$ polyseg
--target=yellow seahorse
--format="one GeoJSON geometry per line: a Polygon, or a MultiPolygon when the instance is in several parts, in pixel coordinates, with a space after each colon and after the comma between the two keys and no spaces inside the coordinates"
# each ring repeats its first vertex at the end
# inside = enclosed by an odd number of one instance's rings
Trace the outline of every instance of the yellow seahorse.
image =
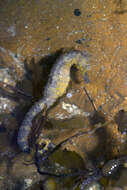
{"type": "Polygon", "coordinates": [[[44,94],[43,98],[36,102],[26,114],[24,119],[19,129],[18,136],[17,140],[18,144],[22,151],[28,151],[29,149],[28,136],[29,136],[32,125],[32,121],[35,116],[44,109],[44,108],[46,105],[47,109],[51,107],[56,101],[56,100],[64,94],[65,94],[66,90],[70,80],[70,73],[71,67],[72,65],[76,65],[76,66],[81,72],[84,75],[87,70],[89,69],[88,58],[85,53],[75,50],[70,51],[70,52],[62,54],[56,61],[51,71],[48,82],[44,90],[44,94]]]}

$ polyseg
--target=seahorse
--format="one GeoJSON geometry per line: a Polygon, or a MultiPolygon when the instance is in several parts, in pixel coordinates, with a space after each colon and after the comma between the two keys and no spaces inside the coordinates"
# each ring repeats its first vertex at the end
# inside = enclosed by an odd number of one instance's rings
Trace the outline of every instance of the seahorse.
{"type": "Polygon", "coordinates": [[[29,151],[29,148],[28,137],[30,133],[32,126],[32,121],[35,116],[40,112],[43,111],[45,106],[48,110],[56,101],[56,100],[66,93],[66,90],[68,86],[70,79],[70,72],[72,65],[75,65],[81,72],[84,75],[87,70],[89,70],[90,65],[88,63],[88,57],[85,52],[83,52],[75,50],[70,50],[72,51],[62,54],[56,61],[56,62],[51,70],[48,81],[46,87],[45,85],[44,93],[43,97],[39,101],[34,104],[26,114],[22,123],[19,129],[17,140],[17,142],[21,150],[25,152],[29,151]]]}

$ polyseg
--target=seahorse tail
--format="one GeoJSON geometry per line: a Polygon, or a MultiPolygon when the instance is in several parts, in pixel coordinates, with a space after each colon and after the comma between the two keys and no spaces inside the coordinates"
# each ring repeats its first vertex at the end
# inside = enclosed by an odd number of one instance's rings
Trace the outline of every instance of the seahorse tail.
{"type": "Polygon", "coordinates": [[[25,117],[19,129],[17,140],[17,142],[21,150],[25,152],[29,152],[30,148],[29,147],[28,137],[30,133],[32,126],[32,121],[35,116],[40,112],[43,111],[45,104],[45,103],[44,99],[42,99],[40,100],[34,104],[30,110],[29,110],[25,116],[25,117]]]}

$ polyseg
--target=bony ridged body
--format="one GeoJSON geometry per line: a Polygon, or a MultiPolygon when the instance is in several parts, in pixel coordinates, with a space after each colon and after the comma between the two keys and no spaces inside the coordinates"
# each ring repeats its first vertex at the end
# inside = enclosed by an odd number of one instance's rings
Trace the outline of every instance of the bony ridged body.
{"type": "Polygon", "coordinates": [[[86,54],[79,51],[78,51],[72,50],[74,51],[71,51],[62,55],[58,58],[51,71],[48,82],[44,90],[44,95],[42,99],[41,99],[32,106],[32,107],[27,113],[19,129],[18,138],[17,140],[20,147],[22,151],[28,151],[29,149],[28,137],[32,126],[32,121],[35,116],[44,109],[45,105],[47,108],[47,109],[51,107],[56,101],[56,100],[64,94],[65,94],[66,90],[70,80],[70,70],[72,65],[76,65],[77,67],[81,72],[84,75],[87,70],[89,70],[89,66],[88,61],[86,54]]]}

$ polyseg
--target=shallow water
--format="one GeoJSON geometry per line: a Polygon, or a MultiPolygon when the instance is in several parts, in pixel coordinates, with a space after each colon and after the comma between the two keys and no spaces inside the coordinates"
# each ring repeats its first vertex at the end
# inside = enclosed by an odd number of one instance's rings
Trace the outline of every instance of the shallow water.
{"type": "MultiPolygon", "coordinates": [[[[32,182],[28,181],[31,184],[37,183],[38,188],[43,177],[37,171],[36,164],[28,165],[23,164],[25,154],[20,151],[16,143],[17,132],[21,122],[25,114],[34,102],[40,98],[44,87],[48,79],[48,75],[56,57],[62,53],[62,48],[66,50],[71,49],[86,51],[89,56],[90,69],[86,74],[84,83],[81,73],[72,68],[72,77],[66,95],[60,98],[56,104],[50,110],[48,116],[48,122],[42,131],[45,137],[49,137],[54,143],[58,143],[63,140],[81,130],[88,130],[93,128],[89,121],[88,116],[92,114],[94,110],[85,93],[81,87],[85,86],[97,109],[104,114],[106,122],[110,120],[122,109],[127,110],[127,87],[126,65],[127,59],[126,53],[127,47],[127,40],[126,36],[127,26],[127,2],[124,0],[109,0],[105,1],[93,0],[77,0],[73,1],[59,0],[52,1],[48,0],[27,1],[23,0],[17,1],[2,0],[0,4],[0,81],[4,82],[17,87],[30,96],[24,96],[4,86],[0,85],[0,179],[0,189],[7,189],[9,184],[11,189],[19,188],[16,183],[20,181],[23,190],[24,186],[24,179],[32,179],[32,182]],[[75,76],[81,82],[76,84],[75,76]]],[[[72,143],[68,143],[64,146],[67,150],[77,152],[82,158],[85,164],[92,160],[100,160],[102,156],[106,161],[126,154],[127,142],[126,133],[122,134],[118,129],[118,125],[115,121],[91,135],[86,135],[73,139],[72,143]]],[[[126,174],[126,169],[118,176],[116,175],[113,179],[109,178],[103,185],[108,188],[127,186],[125,178],[126,174]]]]}

